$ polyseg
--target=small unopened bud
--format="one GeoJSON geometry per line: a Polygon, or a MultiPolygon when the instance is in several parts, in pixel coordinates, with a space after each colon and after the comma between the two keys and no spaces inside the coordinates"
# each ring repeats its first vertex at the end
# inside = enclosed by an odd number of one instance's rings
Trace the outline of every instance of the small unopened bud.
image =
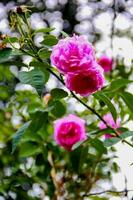
{"type": "Polygon", "coordinates": [[[48,102],[52,99],[52,96],[48,93],[43,97],[43,101],[47,106],[48,102]]]}
{"type": "Polygon", "coordinates": [[[21,14],[27,12],[28,10],[26,6],[22,5],[23,6],[19,6],[16,8],[16,12],[19,14],[21,14]]]}

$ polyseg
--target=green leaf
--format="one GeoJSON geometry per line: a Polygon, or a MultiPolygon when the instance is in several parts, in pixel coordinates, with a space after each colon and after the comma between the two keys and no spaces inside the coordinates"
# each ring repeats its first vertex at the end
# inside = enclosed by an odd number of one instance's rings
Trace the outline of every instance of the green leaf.
{"type": "Polygon", "coordinates": [[[98,139],[93,139],[91,140],[90,141],[91,145],[96,149],[99,154],[106,154],[107,153],[107,149],[105,147],[103,142],[98,139]]]}
{"type": "Polygon", "coordinates": [[[8,37],[4,39],[4,42],[9,43],[9,42],[12,43],[18,42],[18,38],[16,37],[9,37],[11,38],[8,37]]]}
{"type": "Polygon", "coordinates": [[[30,64],[30,66],[32,66],[36,68],[38,68],[44,73],[45,83],[49,80],[50,73],[48,73],[50,72],[46,69],[50,67],[50,66],[47,62],[43,61],[43,63],[38,61],[32,61],[30,64]]]}
{"type": "Polygon", "coordinates": [[[62,102],[58,101],[55,101],[51,103],[50,102],[50,106],[54,106],[51,112],[53,115],[59,118],[63,116],[66,112],[66,108],[64,104],[62,102]]]}
{"type": "Polygon", "coordinates": [[[81,146],[85,141],[81,140],[83,141],[80,141],[76,143],[72,146],[72,150],[74,150],[81,146]]]}
{"type": "Polygon", "coordinates": [[[28,71],[23,71],[19,72],[19,76],[18,74],[19,80],[22,82],[20,83],[27,84],[28,84],[35,88],[40,95],[41,93],[43,88],[46,81],[43,73],[41,73],[43,72],[37,69],[33,69],[33,70],[26,72],[28,71]]]}
{"type": "Polygon", "coordinates": [[[62,89],[58,88],[54,88],[51,92],[52,97],[57,100],[60,99],[64,98],[68,96],[68,93],[62,89]]]}
{"type": "Polygon", "coordinates": [[[2,63],[6,62],[11,59],[12,53],[12,49],[10,48],[3,48],[5,49],[1,49],[0,52],[0,63],[2,63]]]}
{"type": "Polygon", "coordinates": [[[111,137],[113,138],[105,139],[104,144],[105,147],[110,147],[114,145],[120,141],[121,141],[121,139],[116,137],[111,137]]]}
{"type": "Polygon", "coordinates": [[[39,50],[38,54],[41,59],[43,59],[50,58],[51,52],[52,51],[47,50],[49,49],[44,48],[40,50],[39,50]]]}
{"type": "Polygon", "coordinates": [[[56,28],[43,28],[36,30],[34,33],[34,34],[39,33],[48,33],[54,30],[56,28]]]}
{"type": "Polygon", "coordinates": [[[62,31],[61,32],[64,37],[69,37],[69,36],[66,32],[62,31]]]}
{"type": "Polygon", "coordinates": [[[41,111],[37,111],[31,114],[31,117],[32,121],[30,125],[30,129],[34,135],[39,129],[41,129],[44,124],[47,123],[48,117],[48,112],[40,110],[41,111]]]}
{"type": "Polygon", "coordinates": [[[133,95],[131,93],[127,92],[122,92],[120,95],[127,106],[132,113],[133,113],[133,95]]]}
{"type": "Polygon", "coordinates": [[[53,35],[48,35],[46,36],[45,36],[44,40],[40,43],[44,45],[51,46],[56,45],[58,43],[58,39],[53,35]]]}
{"type": "Polygon", "coordinates": [[[127,131],[125,132],[121,134],[120,133],[120,138],[116,137],[114,137],[107,139],[104,141],[104,145],[105,147],[109,147],[114,145],[119,142],[123,140],[121,139],[124,139],[128,137],[133,136],[133,131],[127,131]]]}
{"type": "Polygon", "coordinates": [[[122,79],[119,79],[112,81],[109,87],[109,90],[112,92],[114,92],[118,90],[122,87],[126,86],[128,84],[133,82],[132,80],[125,79],[121,78],[122,79]]]}
{"type": "Polygon", "coordinates": [[[13,154],[15,150],[20,141],[24,134],[27,129],[31,123],[31,121],[26,122],[21,128],[20,126],[20,128],[13,137],[12,144],[12,152],[13,154]]]}
{"type": "Polygon", "coordinates": [[[116,121],[117,117],[117,115],[116,110],[114,106],[110,100],[105,94],[101,92],[98,92],[94,94],[94,98],[95,97],[98,99],[102,100],[107,106],[111,113],[113,117],[114,121],[116,121]]]}
{"type": "Polygon", "coordinates": [[[25,142],[27,143],[23,143],[20,148],[19,156],[22,157],[27,157],[32,156],[40,152],[41,152],[41,150],[39,146],[38,145],[38,144],[31,142],[25,142]]]}

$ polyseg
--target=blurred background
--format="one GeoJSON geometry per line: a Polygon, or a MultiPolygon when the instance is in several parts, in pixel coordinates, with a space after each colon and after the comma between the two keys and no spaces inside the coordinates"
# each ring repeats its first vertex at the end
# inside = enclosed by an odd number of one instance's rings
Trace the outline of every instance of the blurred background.
{"type": "MultiPolygon", "coordinates": [[[[18,34],[11,30],[9,25],[8,14],[9,11],[16,6],[24,5],[28,6],[32,9],[32,13],[30,19],[31,25],[34,30],[36,29],[48,27],[54,27],[55,29],[50,33],[60,37],[61,35],[61,30],[71,35],[74,33],[81,35],[85,35],[90,42],[95,46],[97,58],[104,54],[105,54],[116,59],[122,60],[127,69],[124,69],[128,72],[132,66],[133,52],[133,41],[132,43],[133,35],[133,0],[22,0],[12,1],[0,0],[0,34],[8,34],[14,36],[18,34]]],[[[112,173],[113,179],[113,183],[106,182],[102,183],[101,188],[109,189],[111,184],[113,184],[117,190],[129,189],[133,189],[133,169],[131,165],[133,161],[133,153],[131,148],[125,145],[120,144],[116,145],[117,153],[115,154],[119,157],[115,158],[120,167],[120,171],[117,175],[112,173]]],[[[2,110],[6,103],[9,96],[5,93],[7,92],[0,90],[3,95],[0,100],[0,109],[2,110]]],[[[21,123],[21,119],[14,110],[14,115],[12,121],[13,126],[17,126],[21,123]]],[[[57,82],[53,79],[48,82],[47,87],[48,89],[52,88],[57,85],[57,82]]],[[[39,47],[39,43],[42,39],[43,35],[40,33],[34,38],[36,43],[39,47]]],[[[13,74],[17,73],[17,68],[11,65],[10,70],[13,74]]],[[[129,192],[128,197],[124,197],[121,199],[129,199],[131,200],[133,196],[133,192],[129,192]]],[[[2,71],[1,69],[0,87],[4,84],[6,84],[2,76],[2,71]]],[[[38,185],[34,185],[34,190],[37,195],[40,191],[38,185]]],[[[10,176],[10,167],[5,167],[5,173],[10,176]]],[[[26,56],[22,59],[26,63],[30,62],[30,58],[26,56]]],[[[22,89],[22,86],[16,82],[16,89],[17,91],[22,89]]],[[[74,104],[77,110],[81,111],[83,108],[78,105],[74,104]]],[[[127,124],[127,127],[133,129],[133,125],[132,122],[127,124]]],[[[11,90],[13,83],[9,81],[10,79],[10,74],[8,80],[11,90]]],[[[116,197],[112,197],[111,200],[119,200],[122,198],[116,197]]],[[[0,148],[3,148],[3,144],[1,141],[0,148]]],[[[3,126],[3,121],[1,120],[0,126],[3,126]]],[[[0,200],[4,200],[4,197],[0,196],[0,200]]],[[[14,194],[12,192],[11,195],[12,199],[14,194]]],[[[132,92],[132,87],[128,89],[132,92]]],[[[33,192],[31,192],[31,196],[34,196],[33,192]]],[[[2,129],[0,132],[2,135],[2,129]]],[[[7,118],[11,116],[7,116],[7,118]]],[[[29,164],[30,166],[30,159],[29,164]]]]}

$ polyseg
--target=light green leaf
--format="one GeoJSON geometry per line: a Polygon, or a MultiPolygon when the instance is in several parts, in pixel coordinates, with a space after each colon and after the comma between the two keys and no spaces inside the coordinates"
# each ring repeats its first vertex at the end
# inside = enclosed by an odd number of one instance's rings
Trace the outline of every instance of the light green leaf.
{"type": "Polygon", "coordinates": [[[48,33],[54,30],[56,28],[43,28],[36,30],[34,33],[34,34],[39,33],[48,33]]]}

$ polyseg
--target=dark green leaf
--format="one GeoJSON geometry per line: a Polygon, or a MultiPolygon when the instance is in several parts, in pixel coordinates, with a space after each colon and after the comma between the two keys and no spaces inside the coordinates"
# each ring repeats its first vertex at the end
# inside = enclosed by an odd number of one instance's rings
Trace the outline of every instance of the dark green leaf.
{"type": "Polygon", "coordinates": [[[20,128],[13,137],[12,146],[12,152],[13,154],[15,150],[20,141],[24,134],[27,129],[31,123],[31,121],[26,122],[21,128],[20,126],[20,128]]]}
{"type": "Polygon", "coordinates": [[[62,117],[65,113],[66,112],[66,108],[64,104],[62,102],[58,101],[54,101],[51,106],[53,105],[54,106],[51,112],[54,116],[58,117],[62,117]]]}
{"type": "Polygon", "coordinates": [[[0,63],[2,63],[6,62],[11,59],[12,53],[12,49],[10,48],[3,48],[5,49],[1,49],[0,52],[0,63]]]}
{"type": "Polygon", "coordinates": [[[131,93],[127,92],[122,92],[120,95],[127,106],[132,113],[133,111],[133,95],[131,93]]]}
{"type": "Polygon", "coordinates": [[[43,88],[46,80],[45,79],[44,74],[42,73],[43,72],[37,69],[33,69],[33,70],[26,72],[28,71],[23,71],[19,72],[19,77],[20,81],[24,84],[28,84],[35,88],[40,95],[41,93],[43,88]]]}
{"type": "Polygon", "coordinates": [[[113,117],[114,121],[116,121],[117,115],[116,110],[114,106],[110,100],[105,94],[101,92],[98,92],[95,94],[94,95],[96,98],[101,100],[106,104],[110,111],[113,117]]]}
{"type": "Polygon", "coordinates": [[[30,129],[34,135],[39,129],[41,129],[42,126],[47,122],[48,118],[48,113],[45,111],[40,111],[42,110],[38,111],[37,111],[31,114],[31,117],[32,121],[30,127],[30,129]]]}
{"type": "Polygon", "coordinates": [[[68,93],[62,89],[56,88],[54,88],[51,92],[52,97],[57,100],[60,99],[64,98],[68,96],[68,93]]]}

